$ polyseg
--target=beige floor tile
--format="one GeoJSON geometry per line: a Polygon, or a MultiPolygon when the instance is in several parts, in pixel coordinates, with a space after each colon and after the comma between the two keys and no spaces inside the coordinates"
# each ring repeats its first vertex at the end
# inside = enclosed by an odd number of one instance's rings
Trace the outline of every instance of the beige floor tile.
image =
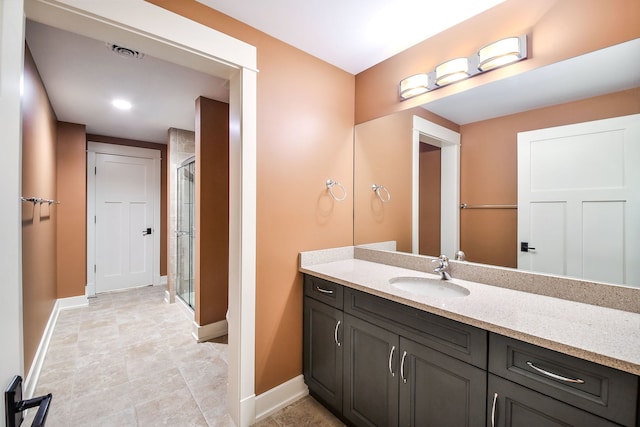
{"type": "Polygon", "coordinates": [[[262,427],[274,427],[276,426],[283,427],[314,426],[319,427],[342,427],[345,425],[334,416],[330,412],[311,397],[307,396],[288,406],[282,410],[255,425],[262,427]]]}
{"type": "Polygon", "coordinates": [[[96,389],[91,392],[80,395],[75,394],[70,409],[70,420],[74,425],[87,426],[92,425],[92,420],[107,418],[115,414],[132,407],[131,401],[130,384],[126,382],[119,385],[104,388],[96,389]]]}
{"type": "Polygon", "coordinates": [[[187,389],[186,393],[181,393],[181,390],[168,396],[163,396],[157,399],[140,404],[135,405],[138,423],[139,426],[157,426],[161,425],[172,426],[208,426],[200,410],[187,389]]]}
{"type": "MultiPolygon", "coordinates": [[[[228,336],[214,342],[196,343],[192,336],[192,322],[178,305],[164,303],[164,287],[146,287],[120,292],[101,294],[89,300],[89,307],[60,311],[36,390],[36,396],[52,392],[53,400],[47,420],[47,427],[103,426],[108,427],[143,426],[171,426],[176,427],[203,426],[234,427],[226,408],[228,372],[228,336]]],[[[342,426],[331,414],[308,396],[257,424],[263,427],[300,426],[342,426]]],[[[22,426],[30,425],[30,420],[26,420],[22,426]]]]}
{"type": "Polygon", "coordinates": [[[174,367],[157,373],[149,373],[149,375],[131,381],[132,388],[131,393],[132,399],[134,404],[141,404],[164,397],[171,396],[175,394],[190,395],[190,392],[185,381],[177,368],[174,367]]]}

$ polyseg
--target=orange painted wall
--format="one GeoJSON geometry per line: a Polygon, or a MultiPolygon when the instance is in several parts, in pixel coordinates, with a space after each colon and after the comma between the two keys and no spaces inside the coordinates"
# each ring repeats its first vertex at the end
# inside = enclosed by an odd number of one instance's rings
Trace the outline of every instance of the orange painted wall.
{"type": "Polygon", "coordinates": [[[354,204],[354,245],[391,240],[397,241],[397,250],[410,253],[412,246],[411,231],[412,173],[411,167],[412,161],[413,116],[416,115],[458,132],[458,126],[421,108],[417,108],[400,112],[357,125],[355,129],[354,204]],[[383,204],[373,192],[371,187],[373,183],[383,185],[388,188],[392,196],[391,202],[383,204]]]}
{"type": "Polygon", "coordinates": [[[90,141],[120,145],[159,150],[161,153],[161,164],[160,168],[161,172],[161,193],[160,231],[161,235],[160,240],[160,276],[167,275],[167,182],[167,170],[168,166],[167,153],[167,148],[166,144],[127,139],[100,135],[88,134],[87,141],[90,141]]]}
{"type": "Polygon", "coordinates": [[[197,230],[195,242],[195,287],[196,291],[195,320],[200,326],[224,320],[228,305],[229,249],[229,105],[225,103],[201,97],[196,100],[195,148],[196,156],[195,192],[196,196],[195,229],[197,230]]]}
{"type": "MultiPolygon", "coordinates": [[[[29,371],[45,327],[56,300],[56,219],[58,215],[58,205],[38,204],[23,202],[22,208],[23,331],[25,372],[29,371]]],[[[22,196],[27,197],[37,197],[57,200],[56,183],[56,126],[57,120],[28,47],[25,50],[24,87],[22,102],[23,125],[22,158],[22,196]]]]}
{"type": "Polygon", "coordinates": [[[417,106],[433,100],[499,79],[640,37],[640,2],[636,0],[616,0],[612,2],[599,0],[507,0],[502,4],[418,44],[395,56],[372,67],[356,76],[356,93],[355,122],[359,123],[417,106]],[[441,62],[460,56],[470,56],[485,44],[506,37],[525,33],[529,36],[529,59],[405,101],[400,101],[398,94],[398,82],[407,76],[432,70],[441,62]]]}
{"type": "Polygon", "coordinates": [[[420,254],[438,257],[442,253],[441,248],[441,231],[440,227],[441,221],[441,149],[432,145],[420,143],[419,164],[419,252],[420,254]]]}
{"type": "MultiPolygon", "coordinates": [[[[517,204],[517,133],[532,130],[640,113],[640,87],[607,95],[502,117],[461,126],[461,185],[460,192],[461,202],[471,204],[517,204]]],[[[461,210],[460,242],[468,261],[513,267],[517,267],[517,210],[461,210]]]]}
{"type": "Polygon", "coordinates": [[[345,201],[332,203],[327,197],[326,179],[334,179],[344,184],[352,195],[353,150],[354,76],[192,0],[152,0],[151,2],[255,46],[257,51],[257,217],[256,350],[256,393],[260,394],[302,373],[302,275],[297,271],[298,253],[302,251],[349,245],[353,242],[353,205],[351,195],[345,201]]]}
{"type": "Polygon", "coordinates": [[[56,246],[57,260],[57,298],[63,298],[81,295],[85,295],[86,274],[86,127],[82,125],[63,122],[57,122],[57,131],[56,163],[57,179],[57,194],[61,204],[57,206],[57,242],[56,246]]]}

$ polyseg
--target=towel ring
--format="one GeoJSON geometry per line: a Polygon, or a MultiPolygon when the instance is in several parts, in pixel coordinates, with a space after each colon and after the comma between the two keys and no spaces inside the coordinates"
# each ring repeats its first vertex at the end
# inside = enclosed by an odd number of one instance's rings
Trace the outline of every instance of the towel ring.
{"type": "Polygon", "coordinates": [[[337,201],[343,201],[346,199],[347,193],[345,187],[341,184],[339,182],[328,179],[326,182],[326,186],[333,199],[337,201]],[[333,189],[334,186],[338,186],[341,190],[343,194],[342,195],[341,197],[337,197],[334,192],[333,189]]]}
{"type": "Polygon", "coordinates": [[[382,185],[372,184],[372,189],[383,203],[386,203],[390,201],[391,197],[390,193],[387,188],[382,185]]]}

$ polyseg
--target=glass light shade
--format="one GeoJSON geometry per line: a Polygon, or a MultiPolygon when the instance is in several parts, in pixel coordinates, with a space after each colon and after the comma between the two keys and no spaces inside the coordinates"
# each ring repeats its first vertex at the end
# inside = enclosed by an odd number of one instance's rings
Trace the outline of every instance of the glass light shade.
{"type": "Polygon", "coordinates": [[[450,60],[439,65],[435,69],[435,84],[439,86],[444,86],[449,84],[469,77],[469,62],[468,58],[455,58],[457,59],[450,60]]]}
{"type": "Polygon", "coordinates": [[[511,37],[497,41],[486,46],[478,51],[479,61],[478,69],[484,72],[505,65],[515,62],[523,59],[523,49],[521,45],[521,39],[518,37],[511,37]]]}
{"type": "Polygon", "coordinates": [[[428,84],[428,74],[417,74],[404,79],[400,82],[399,91],[401,99],[406,99],[425,93],[429,91],[428,84]]]}

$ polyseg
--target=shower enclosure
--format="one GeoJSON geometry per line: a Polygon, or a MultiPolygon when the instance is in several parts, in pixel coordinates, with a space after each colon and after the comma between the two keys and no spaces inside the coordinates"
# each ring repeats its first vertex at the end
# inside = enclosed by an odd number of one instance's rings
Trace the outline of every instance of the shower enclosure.
{"type": "Polygon", "coordinates": [[[195,224],[195,214],[194,210],[195,198],[194,188],[195,184],[194,180],[195,176],[195,155],[183,161],[177,172],[177,224],[176,233],[177,237],[176,286],[176,294],[193,309],[194,307],[194,271],[195,267],[194,254],[195,224]]]}

